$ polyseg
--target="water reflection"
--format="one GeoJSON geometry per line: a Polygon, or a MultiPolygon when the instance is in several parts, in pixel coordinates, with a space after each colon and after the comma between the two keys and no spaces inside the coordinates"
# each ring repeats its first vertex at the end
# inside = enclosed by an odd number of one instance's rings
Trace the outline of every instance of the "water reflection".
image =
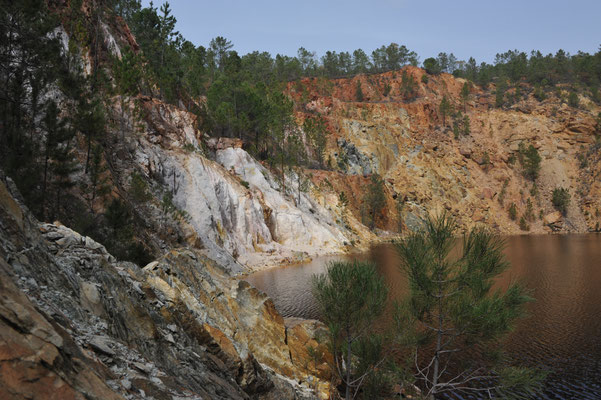
{"type": "MultiPolygon", "coordinates": [[[[536,301],[528,305],[529,316],[520,322],[508,340],[508,353],[530,365],[542,367],[553,371],[548,380],[548,387],[542,399],[601,399],[601,235],[581,235],[515,236],[507,239],[506,255],[512,266],[498,281],[498,285],[505,287],[513,280],[519,280],[532,290],[536,301]]],[[[312,275],[323,271],[328,261],[349,258],[368,259],[374,261],[389,285],[393,297],[400,298],[407,292],[406,282],[399,270],[396,253],[391,246],[381,246],[373,249],[367,254],[339,257],[323,257],[303,265],[272,269],[251,275],[248,280],[273,298],[276,306],[283,315],[307,318],[318,318],[318,312],[312,298],[310,288],[312,275]]]]}

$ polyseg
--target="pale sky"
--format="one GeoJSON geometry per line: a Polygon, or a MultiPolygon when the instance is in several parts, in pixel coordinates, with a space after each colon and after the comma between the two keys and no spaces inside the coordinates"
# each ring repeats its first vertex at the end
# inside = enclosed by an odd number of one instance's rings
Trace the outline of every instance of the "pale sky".
{"type": "MultiPolygon", "coordinates": [[[[298,1],[276,0],[214,0],[210,2],[191,0],[171,0],[170,4],[177,21],[177,28],[185,38],[197,45],[207,46],[214,36],[223,36],[232,41],[240,55],[256,50],[293,56],[301,45],[321,57],[326,50],[349,51],[362,47],[369,55],[374,48],[394,42],[405,45],[419,54],[421,61],[442,51],[453,52],[460,60],[473,56],[479,61],[492,62],[496,53],[512,49],[529,52],[534,48],[546,54],[562,48],[572,54],[579,50],[595,53],[601,44],[601,0],[442,0],[420,1],[398,0],[308,0],[298,1]]],[[[159,0],[153,3],[158,7],[163,1],[159,0]]],[[[149,0],[143,0],[143,5],[149,5],[149,0]]]]}

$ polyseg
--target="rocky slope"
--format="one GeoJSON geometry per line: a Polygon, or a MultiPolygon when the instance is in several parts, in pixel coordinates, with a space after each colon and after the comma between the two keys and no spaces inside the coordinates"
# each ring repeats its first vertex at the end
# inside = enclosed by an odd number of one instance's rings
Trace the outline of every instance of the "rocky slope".
{"type": "MultiPolygon", "coordinates": [[[[523,84],[521,97],[511,106],[495,109],[493,89],[473,87],[465,105],[459,98],[464,81],[447,74],[425,76],[424,70],[410,66],[401,71],[336,80],[306,79],[290,84],[288,90],[296,105],[300,121],[309,113],[319,112],[327,118],[330,132],[326,154],[331,167],[325,170],[306,170],[313,184],[297,198],[294,173],[290,173],[287,193],[283,193],[281,181],[267,166],[252,158],[237,139],[212,138],[198,129],[198,117],[179,106],[166,104],[155,98],[140,95],[130,98],[116,97],[105,103],[112,120],[107,136],[113,139],[103,161],[112,192],[106,197],[97,197],[89,207],[97,215],[103,213],[113,199],[123,200],[135,213],[136,226],[147,250],[157,255],[183,244],[202,250],[233,273],[302,260],[314,255],[347,251],[350,247],[364,248],[378,238],[359,221],[363,192],[371,173],[378,173],[385,178],[387,204],[376,224],[379,237],[405,228],[416,229],[422,216],[447,209],[463,228],[482,223],[504,234],[524,233],[517,221],[526,214],[528,201],[533,204],[529,233],[541,233],[554,231],[585,232],[598,227],[601,187],[595,178],[600,167],[594,143],[597,106],[582,97],[580,110],[569,107],[561,101],[561,93],[550,93],[542,103],[534,98],[532,89],[523,84]],[[535,185],[523,177],[521,164],[515,160],[520,143],[535,145],[543,158],[541,173],[535,185]],[[470,134],[453,137],[451,116],[443,123],[439,108],[443,94],[470,118],[470,134]],[[556,215],[550,200],[553,188],[568,187],[573,198],[566,218],[556,215]],[[416,82],[414,99],[408,100],[402,91],[404,73],[416,82]],[[141,200],[133,196],[135,175],[140,177],[149,194],[141,200]],[[511,220],[506,209],[515,202],[519,218],[511,220]],[[340,205],[339,196],[343,192],[350,201],[347,206],[340,205]],[[362,88],[362,100],[357,102],[357,84],[362,88]],[[163,202],[168,193],[173,204],[163,202]]],[[[125,22],[118,19],[102,25],[102,59],[122,57],[125,49],[139,49],[125,22]]],[[[78,191],[87,178],[80,172],[73,177],[77,184],[71,193],[85,203],[86,194],[78,191]]],[[[82,67],[89,72],[91,61],[89,51],[81,49],[82,67]]],[[[67,50],[70,35],[63,30],[59,33],[67,50]]],[[[81,146],[79,158],[85,158],[85,146],[81,146]]]]}
{"type": "Polygon", "coordinates": [[[311,362],[306,350],[307,345],[318,346],[312,339],[316,328],[315,322],[304,322],[287,328],[270,299],[243,281],[233,279],[227,271],[209,258],[204,251],[174,250],[143,268],[131,263],[116,261],[100,244],[59,224],[37,223],[19,200],[12,181],[0,178],[0,372],[0,398],[91,399],[153,398],[158,399],[247,399],[313,398],[311,388],[317,387],[317,393],[326,393],[328,377],[323,366],[311,362]]]}
{"type": "MultiPolygon", "coordinates": [[[[228,139],[210,139],[194,128],[194,117],[190,114],[157,101],[143,99],[148,116],[137,132],[133,132],[128,145],[131,158],[121,159],[120,171],[139,171],[150,185],[166,187],[173,195],[173,203],[188,217],[179,224],[185,227],[188,243],[209,249],[215,260],[234,266],[234,259],[248,269],[273,265],[283,262],[293,262],[314,255],[344,251],[352,236],[357,236],[336,219],[336,214],[327,209],[318,201],[320,194],[316,187],[300,194],[300,201],[289,193],[284,194],[279,181],[272,172],[243,150],[239,141],[228,139]]],[[[364,238],[369,235],[363,226],[361,231],[364,238]]]]}
{"type": "MultiPolygon", "coordinates": [[[[148,96],[139,95],[130,97],[115,96],[104,103],[111,120],[107,127],[104,155],[101,162],[102,178],[111,189],[108,195],[95,197],[91,201],[84,188],[91,186],[82,170],[73,174],[74,185],[69,194],[91,210],[94,220],[105,213],[112,201],[116,199],[127,205],[134,215],[136,236],[144,239],[142,244],[149,253],[159,255],[181,244],[203,249],[215,260],[233,273],[302,260],[315,255],[346,251],[350,243],[362,243],[365,248],[374,235],[359,223],[352,230],[341,220],[339,210],[325,207],[322,194],[317,186],[310,187],[298,197],[289,191],[284,193],[281,182],[272,171],[249,155],[239,141],[223,138],[211,138],[199,130],[197,116],[179,107],[148,96]],[[143,185],[143,196],[133,194],[143,185]]],[[[112,71],[101,61],[110,57],[121,58],[127,48],[136,52],[138,45],[123,20],[118,19],[102,25],[100,68],[107,67],[106,73],[109,77],[112,71]]],[[[81,48],[82,69],[89,74],[92,62],[89,49],[81,48]]],[[[86,227],[95,223],[78,224],[76,207],[66,212],[69,217],[68,225],[86,227]]],[[[77,151],[80,164],[85,164],[86,156],[85,138],[80,137],[77,151]]],[[[69,45],[69,34],[62,28],[57,32],[67,53],[69,45]]],[[[292,173],[287,179],[287,187],[294,188],[294,177],[292,173]]],[[[90,13],[84,6],[83,13],[90,13]]],[[[105,237],[112,234],[104,232],[105,237]]]]}
{"type": "MultiPolygon", "coordinates": [[[[595,118],[600,108],[582,96],[579,108],[570,107],[561,99],[567,97],[560,90],[547,94],[547,100],[538,101],[528,85],[521,85],[522,94],[514,104],[495,109],[494,87],[483,89],[473,86],[465,106],[459,96],[465,80],[446,74],[424,76],[425,70],[407,66],[403,71],[414,78],[416,85],[416,97],[409,101],[401,95],[402,71],[328,81],[312,79],[289,85],[289,91],[297,103],[300,119],[310,113],[319,112],[326,116],[332,133],[327,152],[333,166],[340,166],[347,175],[362,175],[377,172],[385,178],[392,197],[403,200],[402,219],[408,228],[415,228],[417,218],[430,212],[446,210],[455,216],[464,228],[480,222],[505,234],[523,233],[517,222],[509,219],[507,209],[514,202],[518,210],[518,218],[526,212],[528,198],[533,202],[535,218],[530,224],[530,233],[549,232],[553,230],[538,216],[552,214],[551,193],[555,187],[568,187],[572,198],[567,217],[554,225],[552,229],[570,232],[585,232],[595,229],[599,221],[600,193],[595,177],[599,168],[595,132],[595,118]],[[543,158],[539,177],[533,191],[533,183],[524,178],[519,161],[512,162],[518,155],[518,145],[522,143],[535,146],[543,158]],[[455,138],[452,131],[452,118],[447,116],[444,127],[439,107],[443,95],[470,118],[471,133],[455,138]],[[357,101],[357,87],[360,83],[363,94],[363,101],[357,101]],[[582,158],[589,161],[585,166],[582,158]]],[[[352,190],[344,189],[345,184],[333,184],[336,190],[344,190],[356,204],[361,201],[352,190]]],[[[329,181],[343,182],[349,180],[345,175],[339,179],[333,173],[329,181]]],[[[381,227],[392,228],[394,221],[382,221],[381,227]]]]}

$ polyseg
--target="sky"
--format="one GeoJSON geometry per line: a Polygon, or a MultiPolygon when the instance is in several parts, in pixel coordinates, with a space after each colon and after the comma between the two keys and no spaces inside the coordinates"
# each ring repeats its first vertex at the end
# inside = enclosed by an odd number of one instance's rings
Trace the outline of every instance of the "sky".
{"type": "MultiPolygon", "coordinates": [[[[214,0],[210,2],[194,0],[171,0],[170,5],[177,20],[176,29],[187,39],[197,45],[207,46],[212,38],[222,35],[233,42],[235,50],[241,55],[257,50],[294,56],[301,46],[322,56],[327,50],[350,51],[361,48],[370,54],[373,49],[393,42],[406,45],[410,49],[417,52],[421,61],[440,52],[454,53],[459,59],[468,59],[471,55],[478,61],[494,62],[495,54],[513,49],[529,52],[535,48],[545,54],[554,53],[560,48],[573,54],[580,50],[591,53],[597,52],[601,44],[601,0],[432,0],[428,1],[390,0],[301,0],[214,0]]],[[[155,0],[157,8],[164,0],[155,0]]],[[[144,6],[149,5],[149,0],[142,0],[144,6]]]]}

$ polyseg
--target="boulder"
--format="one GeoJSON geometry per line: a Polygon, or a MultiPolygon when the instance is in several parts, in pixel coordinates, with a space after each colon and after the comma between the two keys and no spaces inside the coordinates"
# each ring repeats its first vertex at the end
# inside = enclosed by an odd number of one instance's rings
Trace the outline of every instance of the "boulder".
{"type": "Polygon", "coordinates": [[[544,215],[543,220],[544,225],[551,225],[556,224],[561,221],[562,217],[562,216],[561,212],[557,211],[544,215]]]}

